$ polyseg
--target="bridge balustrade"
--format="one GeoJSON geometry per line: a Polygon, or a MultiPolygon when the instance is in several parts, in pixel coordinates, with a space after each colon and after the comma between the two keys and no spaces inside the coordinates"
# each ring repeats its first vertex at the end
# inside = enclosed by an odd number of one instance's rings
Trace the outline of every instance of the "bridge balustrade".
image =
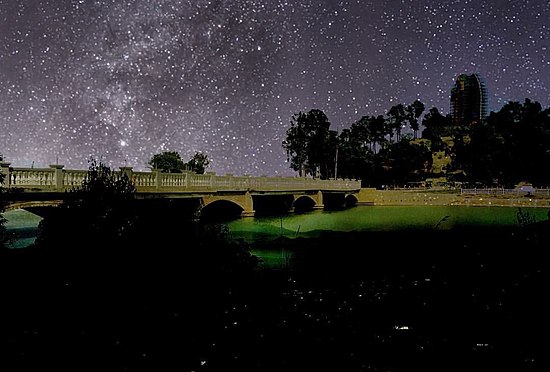
{"type": "Polygon", "coordinates": [[[155,173],[151,172],[133,172],[131,178],[133,183],[138,189],[141,188],[151,188],[156,187],[156,180],[157,176],[155,173]]]}
{"type": "Polygon", "coordinates": [[[245,176],[236,176],[238,177],[234,177],[234,181],[233,181],[235,189],[238,190],[248,190],[250,187],[249,181],[249,177],[245,176]]]}
{"type": "Polygon", "coordinates": [[[171,187],[182,188],[186,187],[186,174],[176,174],[166,173],[160,175],[161,179],[161,187],[171,187]]]}
{"type": "MultiPolygon", "coordinates": [[[[320,190],[349,191],[360,189],[360,180],[323,180],[307,178],[289,177],[259,177],[227,175],[223,176],[210,172],[205,174],[185,173],[161,173],[158,169],[151,172],[134,172],[131,167],[121,167],[120,171],[113,172],[115,179],[120,179],[124,173],[132,180],[138,192],[182,192],[205,191],[213,192],[222,191],[316,191],[320,190]]],[[[35,191],[65,191],[81,186],[87,175],[87,170],[77,170],[63,169],[63,165],[53,165],[48,168],[10,168],[8,163],[1,163],[0,171],[7,175],[4,185],[12,188],[31,189],[35,191]]]]}
{"type": "Polygon", "coordinates": [[[47,169],[31,169],[31,171],[27,171],[19,169],[14,169],[9,175],[9,184],[18,187],[26,187],[49,188],[55,186],[54,174],[54,170],[46,168],[47,169]]]}
{"type": "Polygon", "coordinates": [[[497,188],[472,188],[468,189],[461,189],[461,194],[464,195],[523,195],[528,194],[542,196],[550,196],[550,189],[534,188],[529,191],[518,188],[513,189],[497,188]]]}
{"type": "Polygon", "coordinates": [[[67,188],[73,189],[71,188],[77,188],[81,186],[86,178],[87,174],[87,172],[86,171],[78,170],[66,170],[63,174],[63,184],[67,190],[67,188]]]}

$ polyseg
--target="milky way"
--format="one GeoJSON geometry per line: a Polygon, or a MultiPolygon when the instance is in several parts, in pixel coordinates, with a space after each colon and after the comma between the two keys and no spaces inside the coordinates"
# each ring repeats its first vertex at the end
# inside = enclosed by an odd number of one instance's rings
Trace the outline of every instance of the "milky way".
{"type": "Polygon", "coordinates": [[[72,168],[86,168],[89,157],[99,158],[115,168],[127,164],[143,170],[152,154],[167,150],[180,152],[185,160],[200,150],[211,158],[210,170],[218,173],[291,175],[281,144],[293,113],[319,107],[328,115],[332,129],[341,130],[364,115],[384,114],[392,105],[421,99],[428,108],[435,106],[445,113],[449,111],[449,92],[458,73],[478,73],[485,79],[489,93],[489,110],[498,110],[506,101],[523,101],[527,96],[547,107],[550,101],[549,6],[547,0],[519,1],[429,1],[425,0],[349,1],[268,0],[264,1],[75,0],[0,0],[0,152],[15,166],[45,166],[57,162],[72,168]]]}

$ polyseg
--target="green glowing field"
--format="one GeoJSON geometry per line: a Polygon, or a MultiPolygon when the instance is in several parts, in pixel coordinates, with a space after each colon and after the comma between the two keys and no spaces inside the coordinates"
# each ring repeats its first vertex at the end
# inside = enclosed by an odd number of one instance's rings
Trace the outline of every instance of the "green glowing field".
{"type": "MultiPolygon", "coordinates": [[[[280,217],[271,217],[235,220],[228,224],[234,238],[242,238],[251,241],[275,238],[282,235],[289,238],[315,236],[324,231],[386,231],[408,229],[428,229],[432,228],[447,229],[463,226],[509,226],[518,224],[517,218],[518,208],[506,207],[434,206],[362,206],[342,211],[332,212],[315,211],[310,213],[280,217]]],[[[528,214],[538,222],[547,219],[547,210],[540,208],[522,208],[523,212],[528,214]]]]}

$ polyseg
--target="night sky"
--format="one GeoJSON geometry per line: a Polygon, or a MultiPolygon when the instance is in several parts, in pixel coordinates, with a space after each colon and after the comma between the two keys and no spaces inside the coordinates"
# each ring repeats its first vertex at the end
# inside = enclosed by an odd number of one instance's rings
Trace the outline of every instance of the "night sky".
{"type": "Polygon", "coordinates": [[[211,161],[210,169],[220,174],[293,175],[281,144],[293,113],[318,108],[326,113],[334,129],[341,130],[364,115],[384,114],[392,105],[420,99],[429,108],[434,106],[448,114],[450,90],[458,73],[479,73],[487,83],[490,110],[499,110],[506,101],[522,101],[528,97],[548,108],[550,99],[550,6],[547,0],[438,1],[416,0],[337,1],[279,0],[254,1],[214,0],[208,1],[150,0],[0,0],[0,151],[15,167],[46,166],[58,162],[70,168],[86,168],[90,155],[114,167],[128,165],[143,171],[153,153],[178,150],[186,161],[198,150],[207,154],[211,161]]]}

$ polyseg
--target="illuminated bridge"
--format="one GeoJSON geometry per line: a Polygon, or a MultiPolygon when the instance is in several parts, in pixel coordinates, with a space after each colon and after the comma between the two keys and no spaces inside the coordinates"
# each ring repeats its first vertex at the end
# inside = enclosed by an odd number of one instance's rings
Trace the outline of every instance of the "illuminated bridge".
{"type": "MultiPolygon", "coordinates": [[[[254,216],[256,207],[268,204],[264,201],[270,197],[278,204],[283,203],[289,211],[299,206],[306,209],[317,209],[324,208],[327,202],[338,205],[353,205],[357,203],[361,182],[357,180],[322,180],[309,178],[287,177],[268,177],[236,176],[229,174],[221,176],[211,172],[204,174],[186,173],[162,173],[159,169],[148,172],[136,172],[130,167],[121,167],[119,171],[114,172],[116,178],[126,174],[135,186],[137,199],[177,199],[190,198],[197,199],[199,210],[215,206],[237,208],[242,216],[254,216]]],[[[59,205],[68,192],[81,186],[87,175],[87,170],[76,170],[64,169],[64,165],[52,165],[48,168],[24,168],[10,167],[10,163],[1,162],[0,169],[5,176],[3,187],[11,191],[4,194],[8,200],[7,209],[34,209],[42,207],[50,207],[59,205]]]]}

